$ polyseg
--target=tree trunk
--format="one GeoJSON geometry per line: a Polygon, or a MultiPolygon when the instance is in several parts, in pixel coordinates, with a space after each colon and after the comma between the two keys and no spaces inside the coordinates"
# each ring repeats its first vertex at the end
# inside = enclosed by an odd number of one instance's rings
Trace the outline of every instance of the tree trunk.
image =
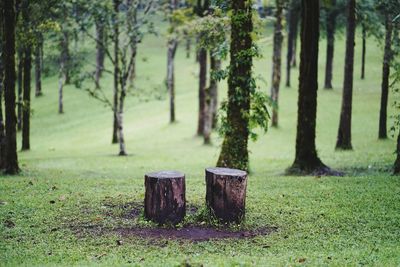
{"type": "Polygon", "coordinates": [[[283,0],[276,0],[276,18],[274,34],[273,49],[272,85],[271,90],[271,98],[273,102],[273,106],[272,118],[271,122],[273,127],[278,127],[278,104],[279,92],[281,76],[281,55],[283,35],[282,32],[282,22],[283,0]]]}
{"type": "Polygon", "coordinates": [[[362,24],[362,54],[361,71],[361,79],[365,79],[365,66],[366,44],[366,29],[364,24],[362,24]]]}
{"type": "Polygon", "coordinates": [[[188,35],[186,38],[186,47],[185,45],[186,51],[186,58],[190,58],[191,48],[191,41],[192,41],[190,37],[188,35]]]}
{"type": "Polygon", "coordinates": [[[64,64],[62,61],[60,68],[59,78],[58,99],[58,112],[59,114],[63,114],[64,113],[63,104],[63,89],[65,81],[65,73],[64,64]]]}
{"type": "Polygon", "coordinates": [[[31,49],[31,45],[27,44],[24,50],[24,62],[23,85],[23,101],[22,124],[22,146],[21,150],[30,150],[30,110],[31,112],[30,105],[31,81],[31,65],[32,67],[31,60],[32,56],[31,49]]]}
{"type": "Polygon", "coordinates": [[[397,138],[396,155],[396,160],[395,160],[393,173],[396,175],[399,175],[400,173],[400,131],[397,138]]]}
{"type": "Polygon", "coordinates": [[[173,39],[168,40],[167,69],[167,85],[170,98],[170,123],[176,122],[175,121],[175,83],[174,78],[175,80],[174,69],[174,60],[177,47],[177,40],[173,39]]]}
{"type": "Polygon", "coordinates": [[[6,151],[5,172],[9,174],[15,174],[19,172],[16,138],[16,123],[17,123],[15,111],[16,104],[15,101],[15,81],[16,79],[15,66],[15,1],[14,0],[3,1],[3,20],[4,18],[3,24],[8,26],[4,28],[4,48],[3,59],[5,68],[4,75],[5,110],[5,119],[6,125],[5,129],[6,135],[6,151]]]}
{"type": "Polygon", "coordinates": [[[18,90],[17,94],[18,98],[17,107],[17,127],[18,131],[22,130],[22,108],[23,82],[23,68],[24,56],[23,49],[19,47],[18,52],[18,70],[17,74],[18,74],[17,78],[18,82],[17,84],[18,86],[18,90]]]}
{"type": "MultiPolygon", "coordinates": [[[[3,116],[3,102],[4,88],[3,84],[4,72],[3,58],[1,56],[0,58],[0,169],[3,170],[5,166],[6,156],[5,152],[6,152],[5,148],[6,144],[5,133],[5,126],[3,116]]],[[[0,53],[1,55],[4,51],[3,42],[3,35],[4,37],[3,28],[3,19],[1,19],[0,22],[0,53]]],[[[2,11],[4,7],[0,6],[0,13],[3,17],[2,11]]]]}
{"type": "Polygon", "coordinates": [[[98,40],[96,43],[96,61],[95,82],[97,88],[99,88],[100,87],[99,83],[104,67],[105,51],[104,46],[106,42],[105,41],[105,30],[104,25],[101,21],[96,21],[96,39],[98,40]]]}
{"type": "Polygon", "coordinates": [[[205,94],[207,78],[207,50],[204,48],[200,48],[199,51],[199,64],[200,68],[199,75],[199,105],[198,124],[197,135],[201,136],[202,135],[204,134],[204,127],[205,105],[205,94]]]}
{"type": "Polygon", "coordinates": [[[336,7],[336,0],[332,0],[331,7],[329,8],[326,23],[327,45],[325,73],[325,83],[324,88],[327,89],[331,89],[333,88],[332,84],[333,70],[334,48],[335,35],[336,21],[337,14],[336,7]]]}
{"type": "Polygon", "coordinates": [[[293,61],[296,57],[296,53],[295,49],[296,45],[298,21],[299,20],[298,15],[297,0],[292,0],[290,4],[288,16],[288,34],[287,49],[286,70],[287,73],[286,78],[286,86],[290,88],[291,72],[291,67],[293,63],[293,61]]]}
{"type": "Polygon", "coordinates": [[[43,43],[42,36],[38,36],[38,41],[35,47],[35,96],[37,97],[42,95],[42,91],[41,76],[42,71],[41,66],[42,68],[42,61],[41,63],[42,57],[42,55],[41,54],[43,50],[42,49],[43,43]]]}
{"type": "Polygon", "coordinates": [[[251,34],[253,30],[251,1],[243,0],[231,1],[232,10],[231,23],[230,65],[228,79],[227,124],[229,128],[225,134],[217,166],[222,167],[226,167],[244,170],[248,171],[248,148],[247,148],[249,132],[248,126],[249,122],[251,82],[252,68],[252,53],[250,52],[252,47],[252,41],[251,34]]]}
{"type": "Polygon", "coordinates": [[[312,174],[323,173],[328,169],[318,157],[315,144],[316,117],[317,105],[318,73],[318,52],[319,30],[319,0],[302,0],[301,17],[301,41],[300,64],[299,89],[298,100],[298,112],[295,159],[293,165],[288,169],[288,173],[303,174],[312,174]]]}
{"type": "Polygon", "coordinates": [[[118,138],[120,151],[119,152],[119,156],[125,156],[127,155],[126,148],[125,144],[123,123],[124,107],[124,102],[126,94],[126,87],[125,80],[122,80],[120,96],[119,100],[118,117],[118,138]]]}
{"type": "Polygon", "coordinates": [[[120,72],[119,67],[119,56],[118,52],[119,48],[119,26],[117,20],[117,13],[118,15],[120,1],[118,0],[113,0],[114,6],[114,18],[113,16],[114,24],[114,79],[113,102],[113,128],[112,143],[114,144],[118,143],[118,107],[119,81],[118,81],[120,76],[119,73],[120,72]]]}
{"type": "Polygon", "coordinates": [[[70,61],[69,42],[69,35],[68,31],[65,30],[62,32],[63,36],[63,40],[61,49],[62,49],[65,59],[64,58],[65,63],[64,67],[65,83],[66,84],[70,84],[71,80],[70,73],[70,61]]]}
{"type": "Polygon", "coordinates": [[[354,55],[355,35],[355,0],[349,0],[347,10],[348,14],[347,23],[346,50],[345,59],[344,80],[343,89],[342,105],[341,110],[340,121],[336,146],[336,149],[352,150],[351,137],[351,129],[352,107],[353,76],[354,55]]]}
{"type": "Polygon", "coordinates": [[[215,56],[211,55],[210,58],[210,72],[211,70],[210,79],[210,91],[212,119],[212,129],[214,129],[217,127],[218,121],[217,115],[218,111],[218,81],[215,77],[215,73],[221,70],[221,60],[216,58],[215,56]]]}
{"type": "Polygon", "coordinates": [[[390,68],[390,64],[392,56],[391,48],[392,34],[393,25],[392,22],[392,18],[388,15],[386,15],[385,22],[386,33],[385,38],[385,43],[383,63],[382,72],[381,95],[380,113],[379,122],[379,139],[387,139],[387,108],[388,100],[389,86],[390,68]]]}
{"type": "Polygon", "coordinates": [[[225,222],[234,222],[239,223],[244,219],[245,213],[245,205],[247,182],[247,173],[244,171],[234,169],[222,168],[208,168],[205,170],[206,178],[206,203],[208,208],[215,217],[225,222]]]}
{"type": "MultiPolygon", "coordinates": [[[[136,64],[137,46],[137,42],[138,42],[136,34],[137,30],[131,28],[133,28],[137,26],[137,14],[138,4],[133,10],[132,15],[131,13],[128,17],[129,20],[128,25],[132,25],[133,27],[130,26],[129,31],[134,32],[136,33],[131,35],[131,51],[133,59],[133,62],[130,70],[129,77],[129,81],[131,86],[134,86],[134,82],[136,77],[136,64]]],[[[128,5],[133,5],[132,0],[128,0],[128,5]]]]}
{"type": "Polygon", "coordinates": [[[145,175],[145,189],[144,212],[146,218],[155,221],[156,223],[163,224],[170,223],[175,225],[181,222],[184,218],[186,213],[185,184],[185,174],[175,171],[161,171],[159,172],[149,173],[145,175]]]}

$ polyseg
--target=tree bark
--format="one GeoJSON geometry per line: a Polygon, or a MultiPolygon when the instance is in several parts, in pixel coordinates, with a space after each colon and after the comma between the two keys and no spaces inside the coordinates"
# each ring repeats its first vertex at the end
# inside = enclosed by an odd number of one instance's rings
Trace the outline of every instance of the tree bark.
{"type": "Polygon", "coordinates": [[[63,33],[63,39],[62,46],[61,48],[65,58],[64,61],[65,61],[64,70],[65,80],[65,84],[70,84],[71,80],[70,73],[70,61],[69,42],[69,35],[68,31],[64,30],[63,29],[62,35],[63,33]]]}
{"type": "Polygon", "coordinates": [[[69,53],[67,49],[64,49],[64,47],[68,47],[68,36],[64,30],[60,42],[61,49],[60,62],[59,85],[59,89],[58,92],[59,96],[58,101],[58,111],[59,115],[64,113],[63,98],[63,92],[64,86],[67,82],[68,73],[68,63],[69,53]]]}
{"type": "Polygon", "coordinates": [[[32,64],[31,61],[32,56],[31,49],[31,45],[27,44],[24,50],[24,62],[23,85],[23,101],[22,124],[22,146],[21,150],[30,150],[30,110],[31,112],[30,105],[31,81],[31,68],[32,64]]]}
{"type": "Polygon", "coordinates": [[[345,59],[344,78],[343,91],[341,112],[336,147],[336,149],[350,150],[352,149],[351,138],[351,130],[352,108],[353,75],[354,56],[355,34],[355,0],[349,0],[347,10],[348,14],[347,23],[346,50],[345,59]]]}
{"type": "Polygon", "coordinates": [[[361,71],[361,79],[365,79],[365,68],[366,50],[366,29],[364,24],[362,24],[362,54],[361,71]]]}
{"type": "MultiPolygon", "coordinates": [[[[5,145],[6,147],[5,131],[5,127],[3,115],[3,105],[4,85],[3,87],[4,70],[3,57],[0,57],[0,169],[3,170],[5,166],[6,156],[5,151],[6,153],[5,145]]],[[[4,34],[3,29],[3,19],[1,19],[0,22],[0,54],[4,54],[3,39],[4,34]]],[[[1,3],[0,9],[0,13],[3,17],[3,6],[1,3]]]]}
{"type": "Polygon", "coordinates": [[[225,134],[221,150],[217,164],[220,167],[226,167],[244,170],[248,171],[248,148],[247,148],[249,132],[248,126],[249,122],[251,82],[252,68],[252,55],[249,51],[252,47],[252,41],[251,34],[253,30],[251,2],[244,0],[231,1],[232,13],[231,22],[230,66],[228,80],[227,124],[229,128],[225,134]]]}
{"type": "Polygon", "coordinates": [[[396,160],[395,160],[393,173],[396,175],[399,175],[400,173],[400,131],[397,138],[396,155],[396,160]]]}
{"type": "MultiPolygon", "coordinates": [[[[137,10],[139,6],[137,3],[136,6],[133,10],[133,12],[129,14],[128,19],[129,31],[131,32],[135,32],[135,34],[132,34],[131,38],[131,50],[133,61],[130,71],[129,76],[129,81],[131,86],[134,86],[134,82],[136,77],[136,64],[137,46],[137,42],[138,42],[136,34],[137,30],[133,29],[137,26],[137,10]]],[[[132,0],[128,0],[128,6],[132,6],[133,2],[132,0]]]]}
{"type": "Polygon", "coordinates": [[[18,60],[17,85],[17,91],[18,89],[17,95],[18,99],[17,106],[17,127],[18,131],[22,130],[22,108],[23,82],[23,71],[24,55],[22,47],[18,49],[18,60]]]}
{"type": "Polygon", "coordinates": [[[161,171],[159,172],[149,173],[145,175],[145,188],[144,213],[146,218],[155,221],[156,223],[163,224],[170,223],[174,225],[178,224],[183,220],[186,213],[185,184],[185,174],[175,171],[161,171]]]}
{"type": "Polygon", "coordinates": [[[287,75],[286,76],[286,86],[290,88],[291,78],[291,68],[293,64],[294,62],[295,64],[296,52],[296,46],[297,32],[299,16],[298,12],[297,1],[299,0],[291,0],[288,15],[288,35],[287,48],[286,71],[287,75]]]}
{"type": "Polygon", "coordinates": [[[271,90],[271,98],[273,102],[273,109],[271,123],[272,127],[278,127],[278,102],[280,85],[281,75],[281,54],[283,37],[282,30],[282,23],[283,1],[281,0],[276,0],[276,18],[274,34],[273,49],[272,85],[271,90]]]}
{"type": "Polygon", "coordinates": [[[332,0],[331,5],[333,5],[329,8],[327,17],[326,22],[327,46],[326,58],[325,75],[325,83],[324,88],[327,89],[331,89],[333,88],[332,83],[333,71],[334,49],[335,36],[336,20],[337,15],[336,6],[336,0],[332,0]]]}
{"type": "Polygon", "coordinates": [[[114,144],[118,143],[118,103],[119,85],[119,81],[118,81],[120,76],[119,73],[120,72],[119,65],[119,56],[118,52],[119,48],[119,26],[117,20],[117,15],[119,11],[119,7],[120,1],[118,0],[113,0],[114,8],[114,13],[113,17],[114,23],[114,30],[113,28],[114,34],[114,79],[113,102],[113,128],[112,143],[114,144]]]}
{"type": "Polygon", "coordinates": [[[126,94],[126,86],[124,81],[123,80],[121,87],[120,97],[119,101],[118,116],[118,138],[120,151],[119,152],[119,156],[125,156],[127,155],[126,148],[125,144],[123,123],[124,107],[124,102],[126,94]]]}
{"type": "Polygon", "coordinates": [[[174,64],[174,60],[177,47],[178,43],[176,39],[170,39],[168,42],[167,63],[167,84],[170,100],[170,123],[176,122],[175,121],[175,85],[174,64]]]}
{"type": "Polygon", "coordinates": [[[16,123],[17,123],[15,111],[16,104],[15,101],[15,81],[16,79],[15,66],[15,1],[14,0],[3,1],[3,24],[8,26],[4,28],[4,48],[3,59],[5,67],[4,76],[5,109],[5,119],[6,125],[5,129],[6,135],[6,151],[5,172],[9,174],[15,174],[19,172],[16,138],[16,123]]]}
{"type": "Polygon", "coordinates": [[[190,58],[191,48],[191,43],[192,41],[190,37],[188,35],[186,38],[186,47],[185,45],[186,51],[186,58],[190,58]]]}
{"type": "Polygon", "coordinates": [[[211,55],[210,58],[210,92],[211,104],[211,108],[212,116],[211,114],[212,124],[211,126],[213,130],[217,127],[218,121],[217,115],[218,111],[218,81],[215,77],[215,73],[221,70],[221,60],[216,58],[215,56],[211,55]]]}
{"type": "Polygon", "coordinates": [[[378,134],[379,139],[387,139],[387,109],[389,89],[390,65],[391,60],[392,56],[391,46],[393,26],[392,22],[392,18],[388,15],[386,15],[385,22],[385,27],[386,31],[385,38],[385,43],[383,63],[382,70],[381,96],[380,110],[379,123],[379,136],[378,134]]]}
{"type": "Polygon", "coordinates": [[[199,75],[199,105],[198,124],[197,135],[201,136],[202,135],[204,134],[204,128],[205,106],[205,94],[207,79],[207,50],[204,48],[200,48],[199,51],[199,64],[200,68],[199,75]]]}
{"type": "Polygon", "coordinates": [[[97,88],[99,88],[100,87],[99,83],[101,78],[104,67],[105,52],[104,45],[106,44],[105,39],[105,30],[104,25],[101,21],[97,20],[96,23],[96,39],[98,40],[96,43],[96,61],[95,82],[97,88]]]}
{"type": "Polygon", "coordinates": [[[245,213],[245,205],[247,181],[247,173],[244,171],[234,169],[220,168],[208,168],[205,170],[206,176],[206,203],[208,208],[213,215],[224,222],[234,222],[239,223],[244,219],[245,213]]]}
{"type": "Polygon", "coordinates": [[[301,17],[301,41],[299,85],[298,104],[297,132],[296,139],[296,150],[295,159],[293,165],[288,169],[288,173],[303,174],[312,174],[323,173],[330,169],[322,163],[317,154],[315,143],[316,118],[317,104],[318,74],[318,52],[319,30],[319,0],[302,0],[301,17]]]}
{"type": "Polygon", "coordinates": [[[39,37],[38,35],[38,41],[35,47],[35,96],[38,97],[42,95],[41,72],[42,74],[42,64],[41,59],[42,61],[42,56],[41,54],[43,50],[42,48],[43,46],[43,42],[42,38],[44,38],[40,35],[39,37]]]}

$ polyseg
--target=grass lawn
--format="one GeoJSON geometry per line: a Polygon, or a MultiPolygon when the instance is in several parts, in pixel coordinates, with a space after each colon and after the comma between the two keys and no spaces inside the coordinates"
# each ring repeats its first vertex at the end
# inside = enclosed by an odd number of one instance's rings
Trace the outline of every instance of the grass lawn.
{"type": "MultiPolygon", "coordinates": [[[[330,167],[347,172],[345,177],[284,177],[283,172],[293,162],[296,127],[298,68],[294,69],[292,75],[292,88],[281,87],[280,102],[280,127],[260,136],[258,141],[250,144],[250,160],[251,172],[248,183],[246,221],[238,228],[253,229],[276,226],[276,231],[268,235],[253,238],[196,242],[177,240],[158,240],[154,242],[136,236],[120,236],[111,229],[141,226],[155,227],[139,217],[131,218],[126,215],[133,203],[141,203],[144,198],[144,173],[164,169],[175,169],[186,173],[187,201],[191,206],[204,207],[205,191],[204,168],[214,165],[219,154],[221,140],[214,133],[212,146],[203,146],[201,138],[196,137],[198,83],[196,77],[198,67],[193,57],[187,60],[182,46],[178,48],[176,64],[177,123],[169,125],[167,96],[163,86],[166,68],[166,47],[164,39],[160,37],[148,37],[139,47],[137,69],[139,91],[149,92],[127,97],[125,121],[125,134],[128,157],[117,157],[118,147],[111,144],[112,112],[82,90],[69,85],[65,89],[65,115],[57,114],[57,80],[55,76],[43,80],[44,96],[33,100],[31,151],[18,153],[22,172],[16,177],[0,176],[0,265],[105,265],[149,265],[172,266],[184,264],[213,266],[250,265],[380,265],[393,266],[400,265],[400,178],[391,176],[390,172],[394,157],[395,142],[391,139],[384,141],[377,140],[382,48],[371,39],[367,48],[366,80],[360,80],[361,47],[357,38],[355,62],[353,121],[353,152],[334,151],[339,117],[343,76],[345,39],[338,36],[335,49],[333,91],[320,89],[318,97],[317,146],[320,157],[330,167]],[[107,230],[93,233],[92,228],[107,230]]],[[[271,41],[262,38],[259,43],[265,56],[255,62],[255,72],[269,81],[271,76],[271,41]]],[[[320,87],[323,83],[325,56],[325,40],[320,41],[320,87]]],[[[105,75],[102,83],[112,91],[112,76],[105,75]]],[[[226,96],[226,84],[222,83],[220,92],[221,98],[226,96]]],[[[389,106],[389,114],[395,113],[389,106]]],[[[263,90],[269,91],[268,84],[263,90]]]]}

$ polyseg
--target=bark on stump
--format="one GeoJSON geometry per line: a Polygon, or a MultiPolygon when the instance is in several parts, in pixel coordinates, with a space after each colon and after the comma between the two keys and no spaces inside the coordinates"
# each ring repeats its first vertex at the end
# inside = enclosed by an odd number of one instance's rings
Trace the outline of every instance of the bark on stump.
{"type": "Polygon", "coordinates": [[[182,221],[185,215],[186,211],[185,186],[185,176],[183,173],[175,171],[162,171],[145,174],[145,198],[144,202],[145,210],[145,217],[160,224],[170,223],[173,224],[177,224],[182,221]]]}
{"type": "Polygon", "coordinates": [[[208,168],[205,170],[206,174],[206,200],[207,206],[214,215],[223,222],[235,222],[239,223],[245,216],[245,204],[247,181],[247,173],[241,170],[225,168],[208,168]]]}

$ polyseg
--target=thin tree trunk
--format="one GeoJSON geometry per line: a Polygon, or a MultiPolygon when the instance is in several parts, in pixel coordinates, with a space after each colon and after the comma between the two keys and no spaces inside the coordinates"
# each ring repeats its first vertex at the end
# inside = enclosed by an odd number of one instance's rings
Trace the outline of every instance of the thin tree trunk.
{"type": "Polygon", "coordinates": [[[191,48],[191,43],[192,41],[190,37],[188,35],[186,38],[186,47],[185,45],[186,51],[186,58],[190,58],[191,48]]]}
{"type": "Polygon", "coordinates": [[[399,175],[400,173],[400,131],[397,138],[396,155],[396,160],[395,160],[393,173],[396,175],[399,175]]]}
{"type": "Polygon", "coordinates": [[[271,96],[274,106],[272,114],[272,118],[271,122],[273,127],[278,127],[278,104],[279,92],[281,76],[281,54],[283,37],[282,30],[282,22],[283,0],[276,0],[276,8],[277,6],[276,14],[276,18],[274,34],[273,49],[272,85],[271,90],[271,96]]]}
{"type": "Polygon", "coordinates": [[[24,57],[23,92],[23,101],[22,124],[22,146],[21,150],[29,150],[30,148],[30,104],[31,82],[31,68],[32,64],[31,61],[32,55],[31,50],[31,46],[27,45],[24,52],[24,57]]]}
{"type": "Polygon", "coordinates": [[[58,97],[58,112],[59,114],[63,114],[64,113],[63,104],[63,89],[65,81],[65,73],[64,64],[62,61],[61,63],[59,77],[58,97]]]}
{"type": "MultiPolygon", "coordinates": [[[[132,65],[130,69],[129,77],[129,81],[131,86],[134,86],[134,82],[136,77],[136,65],[137,45],[137,37],[134,33],[131,38],[132,38],[131,43],[131,51],[133,59],[133,61],[132,65]]],[[[132,25],[133,23],[134,28],[137,24],[137,8],[139,7],[135,7],[131,16],[128,17],[129,20],[128,25],[132,25]]],[[[132,5],[132,0],[128,0],[128,5],[132,5]]],[[[130,27],[129,31],[135,31],[131,28],[133,27],[130,27]]]]}
{"type": "Polygon", "coordinates": [[[62,34],[63,34],[64,41],[62,42],[62,46],[61,48],[63,51],[65,59],[64,71],[65,79],[65,84],[70,84],[71,80],[70,73],[70,61],[69,42],[69,35],[68,31],[64,30],[62,34]]]}
{"type": "Polygon", "coordinates": [[[122,84],[121,86],[121,90],[119,102],[118,117],[118,137],[120,152],[119,151],[119,156],[126,156],[127,154],[125,144],[123,126],[124,103],[124,102],[126,94],[126,88],[125,84],[122,84]]]}
{"type": "Polygon", "coordinates": [[[199,51],[199,64],[200,68],[199,75],[199,105],[198,124],[197,135],[201,136],[204,132],[204,127],[205,105],[205,93],[207,78],[207,50],[204,48],[200,48],[199,51]]]}
{"type": "Polygon", "coordinates": [[[114,80],[113,103],[113,128],[112,143],[114,144],[118,143],[118,108],[119,80],[119,71],[120,73],[119,64],[119,52],[118,54],[119,46],[119,28],[117,20],[117,15],[119,11],[119,7],[120,1],[118,0],[113,0],[114,6],[114,47],[114,80]]]}
{"type": "Polygon", "coordinates": [[[175,121],[175,85],[174,64],[174,60],[177,47],[177,40],[171,38],[168,42],[167,66],[167,85],[170,98],[170,123],[176,122],[175,121]]]}
{"type": "Polygon", "coordinates": [[[15,81],[16,79],[15,66],[15,1],[14,0],[3,1],[3,25],[8,25],[4,29],[4,48],[3,59],[5,67],[4,78],[5,108],[5,119],[6,125],[5,129],[6,135],[6,153],[5,172],[9,174],[15,174],[19,172],[16,138],[16,123],[17,123],[15,111],[16,104],[15,101],[15,81]]]}
{"type": "Polygon", "coordinates": [[[248,141],[249,131],[248,127],[249,121],[248,113],[250,112],[250,100],[252,65],[252,54],[249,52],[252,46],[252,41],[251,34],[253,30],[251,1],[241,0],[231,1],[232,12],[231,21],[230,65],[228,79],[228,89],[227,124],[229,128],[225,134],[217,165],[221,167],[226,167],[239,169],[247,171],[249,167],[248,154],[248,141]]]}
{"type": "Polygon", "coordinates": [[[387,109],[389,89],[390,66],[390,62],[392,57],[391,47],[392,35],[393,26],[391,17],[388,15],[386,15],[385,22],[386,33],[385,40],[384,56],[383,61],[382,73],[381,94],[380,114],[379,121],[379,139],[387,139],[387,109]]]}
{"type": "Polygon", "coordinates": [[[42,71],[41,66],[42,68],[42,61],[41,63],[42,58],[41,53],[43,51],[42,49],[43,43],[42,36],[38,36],[38,41],[35,47],[35,96],[37,97],[42,95],[42,91],[41,76],[42,71]]]}
{"type": "Polygon", "coordinates": [[[214,129],[217,127],[218,121],[217,115],[218,111],[218,81],[215,77],[215,73],[221,70],[221,60],[216,58],[215,56],[211,55],[210,58],[210,95],[211,99],[212,125],[212,129],[214,129]]]}
{"type": "Polygon", "coordinates": [[[354,54],[355,36],[355,0],[349,0],[347,10],[348,13],[347,24],[346,51],[345,58],[344,80],[341,112],[336,147],[337,149],[352,150],[351,137],[351,130],[352,108],[353,77],[354,54]]]}
{"type": "Polygon", "coordinates": [[[297,1],[296,0],[292,0],[290,4],[288,16],[288,35],[287,48],[286,69],[286,86],[290,88],[291,78],[291,66],[293,65],[293,61],[296,57],[295,50],[296,45],[296,41],[298,22],[299,18],[298,17],[298,12],[296,3],[297,1]]]}
{"type": "Polygon", "coordinates": [[[361,71],[361,79],[365,79],[365,68],[366,50],[366,29],[364,24],[362,24],[362,54],[361,71]]]}
{"type": "Polygon", "coordinates": [[[297,48],[298,30],[298,17],[296,17],[297,21],[296,20],[296,25],[294,29],[294,32],[293,49],[291,62],[291,66],[294,68],[298,67],[297,66],[297,48]]]}
{"type": "MultiPolygon", "coordinates": [[[[0,58],[0,169],[3,170],[5,166],[6,156],[5,152],[6,152],[5,148],[6,144],[5,133],[5,127],[3,115],[3,96],[4,88],[3,84],[4,72],[3,58],[1,56],[0,58]]],[[[4,37],[3,28],[3,21],[1,18],[0,23],[0,53],[1,55],[4,51],[3,42],[3,35],[4,37]]],[[[0,6],[0,14],[2,14],[3,6],[0,6]]]]}
{"type": "Polygon", "coordinates": [[[297,173],[308,174],[323,173],[330,169],[325,166],[319,158],[316,150],[315,141],[317,102],[318,76],[318,52],[319,30],[319,1],[302,0],[301,18],[301,41],[300,64],[299,89],[298,100],[298,119],[297,124],[296,147],[295,159],[293,165],[288,169],[288,173],[297,173]]]}
{"type": "Polygon", "coordinates": [[[96,38],[99,42],[96,42],[96,61],[95,82],[97,88],[101,87],[99,86],[100,78],[101,78],[104,67],[105,52],[104,48],[105,42],[105,30],[104,25],[101,21],[96,21],[96,38]]]}
{"type": "Polygon", "coordinates": [[[23,84],[23,69],[24,55],[22,47],[18,49],[18,60],[17,85],[18,90],[17,95],[18,99],[17,106],[17,127],[18,131],[22,130],[22,104],[23,84]]]}
{"type": "Polygon", "coordinates": [[[328,13],[326,21],[327,46],[326,58],[325,75],[325,81],[324,88],[327,89],[331,89],[333,88],[332,84],[333,70],[334,48],[335,37],[336,19],[337,14],[336,9],[336,0],[333,0],[331,4],[332,5],[329,10],[328,13]]]}

